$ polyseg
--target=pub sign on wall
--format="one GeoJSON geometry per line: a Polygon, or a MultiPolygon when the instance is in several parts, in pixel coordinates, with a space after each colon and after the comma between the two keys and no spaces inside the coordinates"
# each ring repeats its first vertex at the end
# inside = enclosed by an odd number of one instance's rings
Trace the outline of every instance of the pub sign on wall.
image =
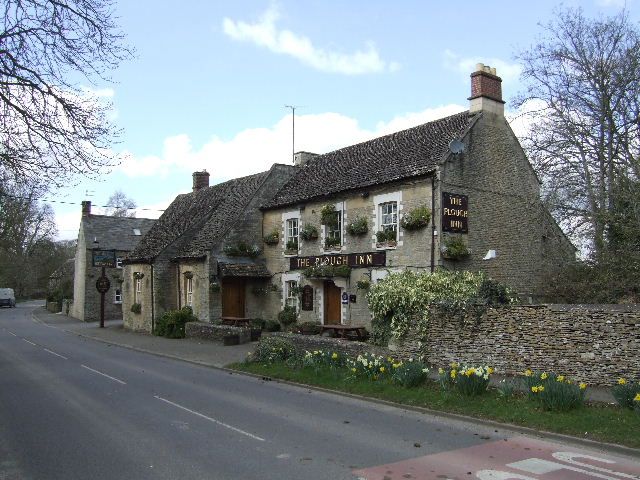
{"type": "Polygon", "coordinates": [[[442,232],[463,233],[468,233],[468,197],[465,195],[443,192],[442,211],[442,232]]]}

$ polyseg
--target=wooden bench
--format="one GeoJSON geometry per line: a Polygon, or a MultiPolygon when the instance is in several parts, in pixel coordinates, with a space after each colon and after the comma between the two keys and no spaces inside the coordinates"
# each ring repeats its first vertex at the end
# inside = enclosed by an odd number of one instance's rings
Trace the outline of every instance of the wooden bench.
{"type": "Polygon", "coordinates": [[[226,325],[240,327],[249,327],[251,319],[244,317],[221,317],[221,324],[226,325]]]}
{"type": "Polygon", "coordinates": [[[336,325],[321,325],[321,334],[326,331],[331,332],[333,337],[340,338],[351,339],[355,339],[359,341],[364,341],[367,337],[366,328],[362,326],[336,325]]]}

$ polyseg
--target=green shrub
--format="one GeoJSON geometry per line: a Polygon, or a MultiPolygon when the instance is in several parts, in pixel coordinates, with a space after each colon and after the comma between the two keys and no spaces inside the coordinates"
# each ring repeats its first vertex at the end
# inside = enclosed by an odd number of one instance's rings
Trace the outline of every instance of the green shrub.
{"type": "Polygon", "coordinates": [[[296,308],[292,306],[287,305],[278,313],[278,319],[281,324],[286,327],[296,322],[297,318],[297,312],[296,308]]]}
{"type": "Polygon", "coordinates": [[[297,324],[297,330],[299,333],[314,334],[319,334],[321,331],[321,326],[318,322],[308,321],[297,324]]]}
{"type": "Polygon", "coordinates": [[[407,388],[413,388],[421,385],[426,381],[429,370],[424,363],[417,361],[408,361],[404,362],[392,363],[392,369],[391,378],[394,383],[401,385],[407,388]]]}
{"type": "Polygon", "coordinates": [[[632,409],[634,408],[634,400],[637,394],[640,394],[640,382],[627,382],[625,378],[620,378],[616,386],[615,386],[610,390],[617,403],[622,407],[632,409]]]}
{"type": "Polygon", "coordinates": [[[267,320],[265,323],[264,329],[268,332],[275,332],[280,331],[281,327],[280,323],[276,321],[272,320],[267,320]]]}
{"type": "Polygon", "coordinates": [[[142,307],[140,303],[133,303],[131,306],[130,311],[134,313],[135,314],[140,314],[142,309],[142,307]]]}
{"type": "Polygon", "coordinates": [[[187,322],[196,321],[197,319],[193,314],[191,307],[187,306],[179,310],[171,310],[164,312],[160,319],[157,322],[155,326],[154,335],[161,336],[168,338],[185,338],[185,325],[187,322]]]}
{"type": "Polygon", "coordinates": [[[431,211],[428,207],[423,205],[415,208],[410,211],[403,216],[401,223],[402,228],[409,230],[416,230],[427,227],[429,223],[431,218],[431,211]]]}
{"type": "Polygon", "coordinates": [[[282,338],[271,336],[266,337],[261,337],[255,349],[248,358],[248,361],[257,362],[264,362],[271,363],[288,360],[296,357],[296,351],[294,345],[288,340],[282,338]]]}
{"type": "Polygon", "coordinates": [[[349,235],[356,236],[363,235],[367,233],[368,229],[368,225],[367,218],[362,216],[358,216],[354,221],[348,224],[346,229],[349,235]]]}
{"type": "Polygon", "coordinates": [[[370,288],[371,284],[371,282],[367,279],[361,279],[357,281],[356,284],[357,289],[363,290],[367,290],[370,288]]]}
{"type": "Polygon", "coordinates": [[[321,223],[326,226],[331,227],[336,227],[338,224],[338,213],[336,210],[335,205],[330,204],[326,204],[320,209],[321,223]]]}

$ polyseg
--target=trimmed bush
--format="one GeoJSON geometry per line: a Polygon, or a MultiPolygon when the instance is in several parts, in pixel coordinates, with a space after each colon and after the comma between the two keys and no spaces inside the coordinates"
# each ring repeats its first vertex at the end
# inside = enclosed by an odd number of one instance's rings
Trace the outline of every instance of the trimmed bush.
{"type": "Polygon", "coordinates": [[[156,324],[154,334],[157,336],[161,336],[167,338],[185,338],[185,325],[187,322],[196,321],[197,319],[193,314],[191,307],[187,306],[179,310],[170,310],[163,313],[163,314],[156,324]]]}

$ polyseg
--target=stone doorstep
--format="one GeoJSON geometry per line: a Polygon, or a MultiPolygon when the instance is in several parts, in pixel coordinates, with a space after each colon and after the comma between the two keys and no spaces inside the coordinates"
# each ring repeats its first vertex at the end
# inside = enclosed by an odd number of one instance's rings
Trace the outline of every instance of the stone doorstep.
{"type": "Polygon", "coordinates": [[[223,342],[225,337],[232,335],[238,335],[239,339],[239,344],[242,344],[250,342],[251,336],[251,332],[249,328],[245,328],[225,325],[213,324],[202,322],[189,322],[185,324],[185,337],[212,341],[223,342]]]}

